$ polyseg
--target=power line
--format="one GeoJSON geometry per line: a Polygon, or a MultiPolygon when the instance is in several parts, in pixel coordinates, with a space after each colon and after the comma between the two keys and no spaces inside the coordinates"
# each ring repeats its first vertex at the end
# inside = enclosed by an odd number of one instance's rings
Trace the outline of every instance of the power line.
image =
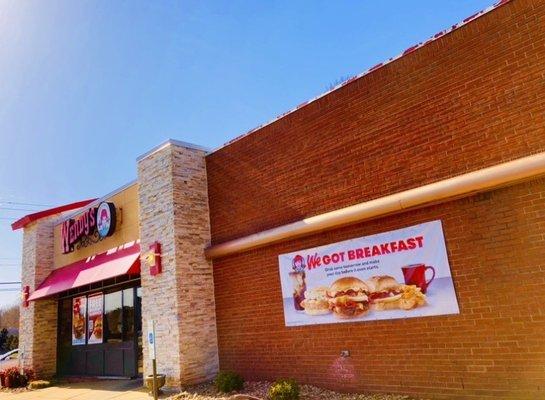
{"type": "Polygon", "coordinates": [[[21,284],[21,282],[19,281],[7,281],[5,282],[0,282],[0,285],[17,284],[21,284]]]}
{"type": "Polygon", "coordinates": [[[21,289],[13,288],[2,288],[1,287],[0,292],[19,292],[20,290],[21,289]]]}
{"type": "Polygon", "coordinates": [[[25,206],[42,207],[52,207],[52,205],[41,204],[31,203],[16,202],[10,201],[0,201],[0,204],[4,204],[21,206],[25,206]]]}
{"type": "Polygon", "coordinates": [[[33,211],[35,212],[39,210],[32,209],[18,208],[4,207],[0,206],[0,210],[13,211],[22,211],[26,212],[33,211]]]}

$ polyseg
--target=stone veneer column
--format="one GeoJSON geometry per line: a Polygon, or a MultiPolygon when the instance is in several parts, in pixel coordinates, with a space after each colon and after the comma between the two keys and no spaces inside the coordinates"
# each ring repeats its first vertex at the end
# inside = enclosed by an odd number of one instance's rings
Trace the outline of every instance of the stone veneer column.
{"type": "MultiPolygon", "coordinates": [[[[56,374],[57,338],[57,301],[53,299],[44,299],[31,302],[26,309],[21,303],[20,312],[20,320],[19,347],[23,354],[22,359],[23,366],[33,368],[39,377],[50,377],[56,374]]],[[[54,268],[53,257],[54,250],[53,229],[54,225],[52,218],[40,220],[24,228],[22,256],[22,287],[29,285],[31,294],[54,268]]]]}
{"type": "MultiPolygon", "coordinates": [[[[167,386],[178,387],[183,384],[199,383],[213,378],[218,371],[218,358],[212,262],[205,258],[204,249],[210,242],[210,231],[205,153],[202,149],[171,140],[138,160],[138,170],[140,213],[140,235],[142,252],[147,251],[153,242],[158,241],[162,247],[162,274],[151,276],[148,267],[143,264],[141,275],[143,328],[146,333],[148,319],[154,319],[156,326],[156,352],[158,371],[167,375],[167,386]]],[[[144,339],[144,374],[151,374],[151,363],[148,359],[147,343],[144,339]]]]}

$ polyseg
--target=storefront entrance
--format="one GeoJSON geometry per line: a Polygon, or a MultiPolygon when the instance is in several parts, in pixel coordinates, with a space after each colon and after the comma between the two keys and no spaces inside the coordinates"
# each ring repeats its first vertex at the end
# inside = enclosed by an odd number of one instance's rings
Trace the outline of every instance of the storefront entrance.
{"type": "Polygon", "coordinates": [[[68,295],[59,299],[58,338],[58,357],[57,368],[59,376],[89,376],[136,377],[142,374],[142,346],[141,289],[139,281],[100,290],[68,295]]]}

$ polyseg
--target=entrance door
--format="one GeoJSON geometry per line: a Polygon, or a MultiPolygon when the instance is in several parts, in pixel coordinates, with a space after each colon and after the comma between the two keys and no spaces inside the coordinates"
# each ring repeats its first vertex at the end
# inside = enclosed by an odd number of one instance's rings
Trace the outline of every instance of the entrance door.
{"type": "MultiPolygon", "coordinates": [[[[101,293],[103,309],[102,318],[98,318],[94,315],[84,313],[88,328],[84,339],[75,340],[73,333],[74,319],[73,298],[60,299],[59,310],[59,338],[58,371],[60,375],[133,377],[138,376],[138,362],[141,350],[138,344],[141,330],[141,308],[136,286],[122,289],[112,290],[101,293]],[[101,320],[102,330],[98,340],[89,333],[97,320],[101,320]]],[[[86,298],[97,299],[96,293],[90,293],[86,298]]],[[[88,304],[84,300],[81,304],[88,304]]]]}

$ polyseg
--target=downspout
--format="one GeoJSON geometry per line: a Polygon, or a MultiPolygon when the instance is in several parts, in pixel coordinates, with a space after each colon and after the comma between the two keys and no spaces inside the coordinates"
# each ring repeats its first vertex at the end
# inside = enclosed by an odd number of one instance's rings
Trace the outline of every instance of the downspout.
{"type": "Polygon", "coordinates": [[[273,243],[339,227],[411,209],[420,208],[430,204],[436,204],[505,186],[516,184],[524,180],[531,179],[545,174],[545,152],[536,154],[440,181],[354,205],[322,214],[310,217],[288,224],[209,247],[205,251],[206,257],[212,259],[229,255],[264,246],[273,243]]]}

